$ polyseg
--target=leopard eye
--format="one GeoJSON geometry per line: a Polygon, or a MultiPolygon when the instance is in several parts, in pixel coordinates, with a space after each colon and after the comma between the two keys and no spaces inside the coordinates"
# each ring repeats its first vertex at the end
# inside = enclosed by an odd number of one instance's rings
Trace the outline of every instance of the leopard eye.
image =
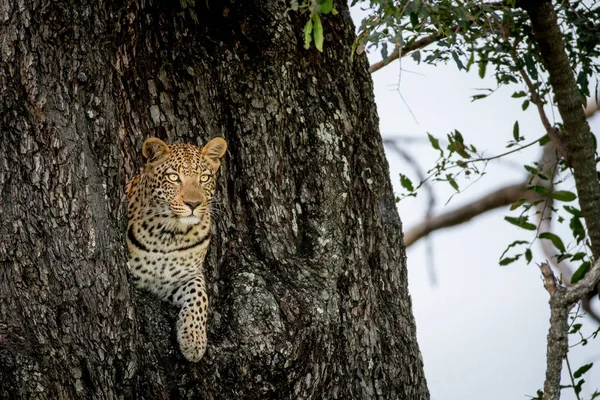
{"type": "Polygon", "coordinates": [[[200,176],[200,180],[203,184],[204,183],[208,182],[211,178],[211,177],[212,176],[204,174],[206,175],[202,175],[200,176]]]}
{"type": "Polygon", "coordinates": [[[174,173],[168,173],[166,176],[169,181],[174,182],[179,182],[180,180],[178,174],[174,173]]]}

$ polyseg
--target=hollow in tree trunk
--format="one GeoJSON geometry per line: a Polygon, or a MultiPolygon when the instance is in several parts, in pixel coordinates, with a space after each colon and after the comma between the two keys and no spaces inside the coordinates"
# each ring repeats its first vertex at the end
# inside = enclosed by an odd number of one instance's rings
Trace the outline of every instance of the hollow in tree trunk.
{"type": "Polygon", "coordinates": [[[345,3],[336,3],[340,15],[324,17],[325,52],[303,48],[302,28],[307,16],[286,11],[286,1],[124,1],[23,2],[7,0],[0,6],[0,398],[188,398],[429,399],[409,299],[402,234],[379,132],[372,85],[364,56],[349,60],[354,31],[345,3]],[[167,142],[185,142],[201,145],[217,135],[225,138],[229,145],[219,177],[217,217],[205,268],[210,303],[207,352],[198,364],[189,363],[180,355],[174,328],[177,310],[154,296],[134,289],[126,268],[124,184],[143,164],[140,151],[143,141],[153,135],[167,142]]]}

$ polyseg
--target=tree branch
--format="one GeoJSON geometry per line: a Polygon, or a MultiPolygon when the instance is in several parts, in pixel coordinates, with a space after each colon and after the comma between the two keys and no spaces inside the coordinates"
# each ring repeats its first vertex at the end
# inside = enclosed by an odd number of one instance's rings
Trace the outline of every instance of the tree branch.
{"type": "Polygon", "coordinates": [[[402,48],[394,50],[388,57],[387,60],[382,60],[371,65],[368,72],[372,73],[375,72],[382,68],[391,62],[395,60],[403,57],[411,52],[425,47],[438,40],[444,36],[437,34],[433,34],[422,38],[416,41],[409,45],[403,46],[402,48]]]}
{"type": "Polygon", "coordinates": [[[428,218],[422,223],[408,230],[404,237],[405,246],[409,247],[418,240],[426,236],[436,230],[453,226],[466,222],[474,217],[494,209],[512,204],[522,198],[525,195],[526,183],[520,183],[503,187],[488,194],[455,210],[428,218]]]}
{"type": "MultiPolygon", "coordinates": [[[[531,191],[526,191],[526,188],[531,185],[541,185],[545,184],[537,176],[532,183],[529,177],[521,183],[505,186],[459,208],[430,218],[426,218],[424,222],[408,230],[404,239],[407,248],[421,238],[436,230],[460,224],[488,211],[512,204],[522,198],[527,198],[531,201],[539,199],[539,195],[531,191]]],[[[541,171],[546,171],[556,166],[557,159],[555,147],[552,142],[545,146],[538,163],[541,171]]]]}
{"type": "Polygon", "coordinates": [[[544,286],[550,295],[550,302],[551,314],[547,348],[547,366],[543,400],[559,400],[561,387],[560,383],[563,360],[568,352],[568,319],[569,311],[576,302],[585,298],[594,287],[600,276],[600,261],[597,261],[585,277],[575,284],[569,287],[565,287],[559,284],[548,263],[543,263],[539,266],[544,278],[544,286]]]}
{"type": "Polygon", "coordinates": [[[566,143],[567,156],[573,171],[581,209],[587,226],[590,239],[592,252],[596,261],[600,256],[600,184],[597,177],[595,155],[595,144],[582,105],[582,98],[578,89],[569,60],[565,51],[562,34],[557,23],[557,17],[552,3],[548,1],[529,0],[522,2],[522,6],[527,12],[531,20],[534,36],[539,46],[541,55],[549,75],[549,79],[556,97],[557,104],[564,126],[564,133],[562,137],[566,143]]]}
{"type": "MultiPolygon", "coordinates": [[[[371,65],[368,72],[372,73],[375,72],[397,59],[401,58],[411,52],[425,47],[447,36],[436,33],[422,38],[416,41],[411,44],[395,50],[388,56],[386,60],[382,60],[371,65]]],[[[483,4],[487,8],[491,8],[504,7],[510,4],[506,1],[497,1],[483,4]]],[[[449,28],[449,30],[459,33],[461,29],[457,24],[449,28]]],[[[474,18],[470,17],[471,23],[475,22],[474,18]]],[[[474,10],[475,14],[479,9],[479,6],[474,10]]]]}

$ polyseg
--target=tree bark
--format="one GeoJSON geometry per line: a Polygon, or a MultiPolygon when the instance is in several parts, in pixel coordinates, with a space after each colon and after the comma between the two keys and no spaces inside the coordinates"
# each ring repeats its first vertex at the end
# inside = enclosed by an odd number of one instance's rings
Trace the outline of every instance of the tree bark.
{"type": "Polygon", "coordinates": [[[563,39],[553,4],[547,0],[525,0],[521,4],[530,17],[535,40],[540,48],[540,52],[549,76],[549,80],[556,97],[556,103],[564,125],[562,138],[566,145],[566,160],[571,168],[575,179],[580,207],[585,220],[590,241],[590,245],[593,255],[596,260],[600,258],[600,182],[597,175],[595,154],[596,150],[596,143],[588,124],[583,106],[585,102],[578,88],[571,65],[564,46],[563,39]]]}
{"type": "Polygon", "coordinates": [[[580,207],[585,221],[589,238],[588,245],[591,249],[596,262],[585,278],[564,291],[559,289],[556,296],[551,291],[551,325],[548,336],[547,366],[543,400],[554,400],[560,398],[560,385],[562,362],[568,351],[568,313],[574,303],[585,298],[589,298],[591,290],[597,285],[600,274],[600,232],[600,185],[596,168],[596,141],[591,132],[583,106],[583,98],[578,88],[565,48],[554,5],[549,0],[525,0],[520,4],[527,12],[531,20],[532,30],[546,68],[564,126],[562,138],[566,145],[565,159],[572,170],[576,185],[580,207]],[[564,292],[572,294],[565,300],[564,292]]]}
{"type": "Polygon", "coordinates": [[[345,3],[335,4],[341,14],[324,18],[325,51],[303,50],[302,29],[306,16],[286,12],[286,2],[129,0],[125,2],[75,1],[70,3],[9,0],[0,3],[0,371],[0,398],[198,398],[429,399],[411,308],[401,231],[382,145],[366,58],[348,60],[355,32],[345,3]],[[205,266],[211,300],[208,352],[199,364],[187,363],[178,351],[174,330],[175,309],[150,294],[135,291],[127,275],[124,239],[125,216],[124,183],[142,164],[140,146],[151,135],[170,142],[204,143],[215,135],[227,138],[230,150],[220,177],[220,204],[213,243],[205,266]]]}

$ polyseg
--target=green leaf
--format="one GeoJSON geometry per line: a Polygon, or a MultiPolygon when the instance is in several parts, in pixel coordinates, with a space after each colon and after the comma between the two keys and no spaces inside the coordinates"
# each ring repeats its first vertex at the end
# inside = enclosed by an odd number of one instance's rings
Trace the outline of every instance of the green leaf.
{"type": "MultiPolygon", "coordinates": [[[[531,399],[532,400],[543,400],[543,391],[538,389],[537,392],[537,396],[535,397],[531,396],[527,396],[530,397],[531,399]]],[[[513,0],[515,1],[517,0],[513,0]]],[[[509,1],[510,3],[510,0],[509,1]]]]}
{"type": "Polygon", "coordinates": [[[557,249],[564,253],[566,250],[564,245],[560,237],[550,232],[543,232],[545,233],[541,233],[538,237],[541,239],[546,239],[550,240],[557,249]]]}
{"type": "Polygon", "coordinates": [[[388,63],[388,62],[387,43],[383,42],[381,46],[381,55],[384,62],[384,63],[388,63]]]}
{"type": "Polygon", "coordinates": [[[479,71],[479,76],[482,80],[485,77],[487,64],[487,60],[485,61],[480,61],[478,64],[479,68],[478,73],[479,71]]]}
{"type": "Polygon", "coordinates": [[[536,230],[536,225],[533,224],[528,222],[528,218],[525,216],[517,217],[519,218],[505,216],[504,219],[508,222],[521,228],[528,230],[536,230]]]}
{"type": "Polygon", "coordinates": [[[468,158],[467,159],[471,157],[467,152],[465,147],[463,143],[458,141],[454,141],[456,142],[453,142],[453,147],[456,152],[461,156],[464,158],[468,158]]]}
{"type": "Polygon", "coordinates": [[[573,377],[577,379],[579,378],[593,367],[593,363],[588,363],[590,364],[586,364],[577,369],[578,370],[574,372],[573,377]]]}
{"type": "Polygon", "coordinates": [[[339,12],[334,8],[333,7],[331,14],[332,12],[333,17],[334,16],[338,15],[339,12]]]}
{"type": "Polygon", "coordinates": [[[428,133],[428,137],[431,144],[433,148],[437,150],[441,150],[440,146],[439,145],[439,140],[435,138],[435,137],[428,133]]]}
{"type": "Polygon", "coordinates": [[[451,54],[454,60],[457,65],[458,69],[461,70],[465,69],[465,67],[461,60],[460,59],[458,53],[454,51],[452,51],[451,54]]]}
{"type": "Polygon", "coordinates": [[[586,235],[585,229],[582,224],[579,217],[574,216],[570,220],[569,226],[572,231],[574,237],[577,241],[578,244],[585,239],[586,235]]]}
{"type": "Polygon", "coordinates": [[[313,22],[311,17],[307,22],[304,27],[304,47],[305,49],[309,49],[312,38],[311,34],[313,29],[313,22]]]}
{"type": "Polygon", "coordinates": [[[540,146],[544,146],[551,141],[550,137],[548,135],[544,135],[540,140],[539,143],[540,146]]]}
{"type": "Polygon", "coordinates": [[[467,72],[469,72],[471,67],[474,62],[474,56],[475,52],[471,52],[466,68],[467,72]]]}
{"type": "Polygon", "coordinates": [[[513,129],[513,137],[515,141],[519,141],[519,124],[516,120],[513,129]]]}
{"type": "Polygon", "coordinates": [[[525,257],[528,265],[532,260],[532,253],[530,248],[527,248],[525,252],[525,257]]]}
{"type": "Polygon", "coordinates": [[[410,192],[412,192],[414,191],[414,187],[411,180],[405,175],[404,174],[400,174],[400,180],[401,186],[410,192]]]}
{"type": "Polygon", "coordinates": [[[500,260],[499,263],[500,266],[505,266],[510,264],[516,261],[520,258],[521,254],[520,254],[513,257],[507,257],[500,260]]]}
{"type": "Polygon", "coordinates": [[[586,253],[582,252],[578,252],[571,257],[570,261],[579,261],[584,259],[587,255],[586,253]]]}
{"type": "Polygon", "coordinates": [[[525,63],[527,71],[533,80],[536,81],[538,78],[538,74],[536,66],[532,56],[531,53],[525,53],[524,58],[525,63]]]}
{"type": "Polygon", "coordinates": [[[576,194],[573,193],[569,191],[556,191],[551,194],[551,196],[553,199],[565,202],[569,202],[573,201],[577,198],[576,194]]]}
{"type": "Polygon", "coordinates": [[[578,381],[577,384],[573,387],[574,389],[575,394],[578,395],[582,390],[582,386],[585,381],[586,380],[582,379],[578,381]]]}
{"type": "Polygon", "coordinates": [[[530,103],[529,100],[525,100],[522,105],[522,110],[525,111],[528,107],[530,103]]]}
{"type": "Polygon", "coordinates": [[[452,175],[451,174],[447,174],[446,177],[451,186],[457,191],[459,191],[459,187],[457,183],[454,179],[452,175]]]}
{"type": "Polygon", "coordinates": [[[539,194],[544,195],[548,194],[548,190],[546,187],[539,185],[534,185],[536,186],[528,187],[528,190],[532,190],[539,194]]]}
{"type": "Polygon", "coordinates": [[[464,143],[464,139],[461,133],[456,129],[455,129],[453,134],[453,138],[457,141],[461,142],[459,143],[464,143]]]}
{"type": "Polygon", "coordinates": [[[324,39],[323,34],[323,29],[322,25],[321,20],[318,14],[314,13],[312,15],[314,22],[314,26],[313,35],[315,43],[316,48],[321,52],[323,51],[323,43],[324,39]]]}
{"type": "Polygon", "coordinates": [[[526,199],[521,199],[511,205],[510,210],[511,211],[512,211],[518,208],[526,202],[526,199]]]}
{"type": "Polygon", "coordinates": [[[504,256],[511,248],[512,248],[518,245],[524,244],[528,244],[530,242],[526,241],[520,240],[515,240],[515,241],[510,244],[509,244],[500,257],[502,260],[504,256]]]}
{"type": "Polygon", "coordinates": [[[418,50],[417,50],[410,53],[411,57],[416,61],[414,62],[420,63],[421,59],[421,52],[418,50]]]}
{"type": "Polygon", "coordinates": [[[514,92],[511,97],[515,98],[519,98],[524,97],[527,95],[526,92],[522,91],[517,91],[519,92],[514,92]]]}
{"type": "Polygon", "coordinates": [[[571,282],[571,284],[574,284],[583,278],[591,268],[591,263],[589,262],[585,262],[581,264],[581,265],[575,272],[572,277],[571,282]]]}
{"type": "Polygon", "coordinates": [[[454,151],[464,158],[472,158],[468,153],[464,144],[464,140],[461,133],[457,130],[454,130],[454,133],[448,135],[450,149],[454,151]]]}
{"type": "Polygon", "coordinates": [[[578,209],[574,207],[565,205],[563,207],[566,211],[579,218],[583,217],[583,216],[582,212],[578,209]]]}
{"type": "Polygon", "coordinates": [[[417,15],[415,12],[411,12],[410,15],[410,21],[413,27],[413,28],[417,28],[418,24],[419,24],[419,20],[417,15]]]}
{"type": "Polygon", "coordinates": [[[333,7],[333,0],[325,0],[321,2],[320,6],[321,12],[324,14],[328,14],[332,11],[333,7]]]}
{"type": "Polygon", "coordinates": [[[579,73],[577,77],[577,82],[579,86],[583,96],[588,97],[590,97],[589,88],[588,90],[589,85],[588,74],[585,69],[584,69],[579,72],[579,73]]]}
{"type": "Polygon", "coordinates": [[[575,323],[577,324],[573,324],[572,328],[569,332],[569,334],[573,334],[578,332],[581,328],[583,325],[580,323],[575,323]]]}

